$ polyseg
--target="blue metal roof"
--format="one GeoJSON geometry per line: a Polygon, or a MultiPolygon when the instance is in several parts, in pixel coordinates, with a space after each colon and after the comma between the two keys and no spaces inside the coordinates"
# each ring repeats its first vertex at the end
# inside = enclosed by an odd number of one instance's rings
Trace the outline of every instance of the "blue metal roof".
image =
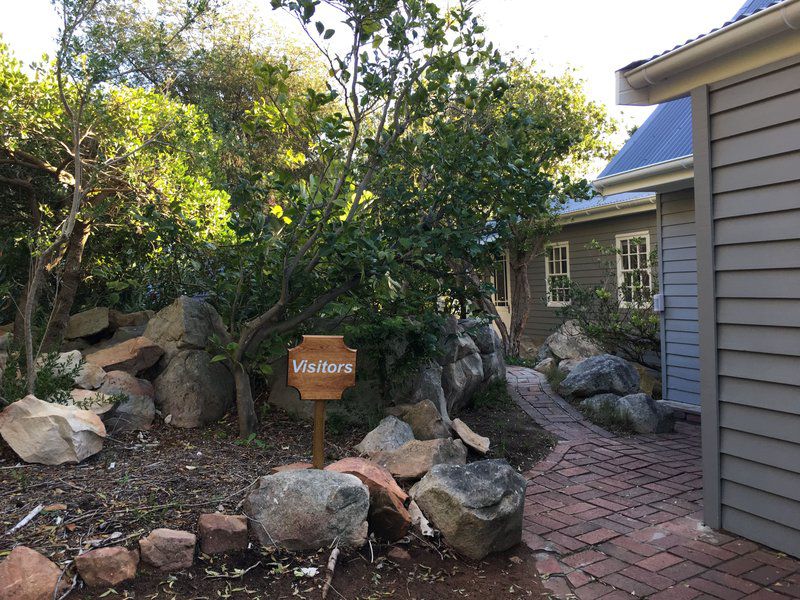
{"type": "Polygon", "coordinates": [[[732,22],[747,15],[753,14],[753,13],[776,4],[783,0],[748,0],[733,17],[732,22]]]}
{"type": "Polygon", "coordinates": [[[604,196],[599,195],[587,200],[577,200],[569,199],[566,203],[559,207],[558,212],[563,215],[572,213],[579,212],[604,206],[613,205],[648,197],[654,195],[650,192],[630,192],[604,196]]]}
{"type": "Polygon", "coordinates": [[[691,98],[682,98],[659,105],[648,118],[636,131],[600,174],[599,179],[682,157],[692,154],[691,98]]]}

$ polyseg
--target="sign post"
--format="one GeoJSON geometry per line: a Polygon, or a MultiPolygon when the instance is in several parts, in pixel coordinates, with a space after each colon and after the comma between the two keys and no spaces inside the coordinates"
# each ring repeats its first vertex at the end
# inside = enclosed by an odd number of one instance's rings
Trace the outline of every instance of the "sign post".
{"type": "Polygon", "coordinates": [[[357,351],[346,346],[342,336],[326,336],[306,335],[298,346],[288,351],[287,385],[295,388],[299,391],[301,400],[315,401],[313,445],[313,466],[321,470],[324,466],[325,401],[340,400],[344,390],[355,385],[356,363],[357,351]]]}

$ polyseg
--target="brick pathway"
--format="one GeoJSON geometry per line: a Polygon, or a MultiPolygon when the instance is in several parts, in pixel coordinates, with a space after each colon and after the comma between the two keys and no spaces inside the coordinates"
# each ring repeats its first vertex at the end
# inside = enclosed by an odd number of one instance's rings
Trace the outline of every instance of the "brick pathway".
{"type": "Polygon", "coordinates": [[[538,423],[561,440],[551,454],[527,474],[529,481],[525,511],[524,541],[537,553],[537,567],[552,598],[581,600],[646,598],[654,600],[734,599],[773,600],[800,598],[800,562],[741,538],[707,528],[702,523],[702,476],[699,426],[679,421],[674,434],[620,438],[584,420],[581,414],[551,390],[543,376],[528,368],[508,367],[509,388],[520,407],[538,423]]]}

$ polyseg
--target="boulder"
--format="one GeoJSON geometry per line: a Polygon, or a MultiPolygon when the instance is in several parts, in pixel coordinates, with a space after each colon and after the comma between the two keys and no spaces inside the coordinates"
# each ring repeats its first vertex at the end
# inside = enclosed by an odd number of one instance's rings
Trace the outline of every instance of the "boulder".
{"type": "Polygon", "coordinates": [[[634,393],[639,390],[639,376],[636,370],[626,361],[619,357],[607,354],[589,358],[577,365],[561,383],[558,390],[561,395],[568,399],[590,397],[598,394],[611,393],[622,396],[634,393]]]}
{"type": "Polygon", "coordinates": [[[540,361],[535,365],[534,370],[540,373],[547,375],[553,368],[557,366],[557,363],[555,359],[551,357],[549,357],[540,361]]]}
{"type": "Polygon", "coordinates": [[[73,407],[48,403],[29,395],[5,408],[0,414],[0,435],[21,459],[27,462],[54,465],[79,462],[101,450],[106,433],[105,427],[99,417],[92,412],[73,407]]]}
{"type": "Polygon", "coordinates": [[[455,362],[443,365],[442,386],[445,396],[448,414],[455,412],[467,405],[475,392],[479,389],[484,380],[483,363],[480,354],[474,353],[465,356],[455,362]]]}
{"type": "Polygon", "coordinates": [[[152,310],[137,311],[132,313],[125,313],[115,310],[109,310],[109,321],[112,328],[116,330],[121,328],[146,326],[150,320],[155,314],[152,310]]]}
{"type": "Polygon", "coordinates": [[[495,342],[494,337],[497,335],[490,323],[486,323],[478,319],[471,318],[459,321],[459,324],[464,332],[472,338],[478,349],[481,354],[486,354],[495,352],[495,342]]]}
{"type": "Polygon", "coordinates": [[[132,375],[123,371],[114,371],[107,373],[106,379],[100,389],[102,393],[109,395],[122,395],[126,398],[119,402],[113,411],[104,415],[104,421],[108,432],[149,430],[155,417],[155,391],[152,384],[148,380],[138,379],[132,375]]]}
{"type": "Polygon", "coordinates": [[[0,600],[51,600],[60,596],[69,586],[67,578],[61,578],[61,570],[58,566],[41,554],[25,546],[16,546],[0,564],[0,600]]]}
{"type": "Polygon", "coordinates": [[[166,368],[154,381],[157,401],[162,413],[165,417],[172,415],[170,424],[179,427],[188,428],[202,426],[219,420],[233,406],[235,395],[234,380],[229,370],[220,362],[212,362],[212,357],[203,350],[184,350],[173,356],[166,368]]]}
{"type": "Polygon", "coordinates": [[[293,463],[287,464],[273,467],[269,470],[272,474],[289,471],[298,470],[305,470],[314,468],[312,463],[305,462],[295,462],[293,463]]]}
{"type": "Polygon", "coordinates": [[[447,334],[442,345],[442,353],[438,359],[440,364],[444,365],[455,362],[469,355],[480,354],[477,345],[470,336],[465,333],[459,332],[447,334]]]}
{"type": "Polygon", "coordinates": [[[109,348],[138,337],[143,337],[146,328],[144,325],[138,326],[123,327],[116,330],[110,338],[101,341],[84,350],[86,354],[109,348]]]}
{"type": "Polygon", "coordinates": [[[640,377],[640,391],[650,396],[654,396],[661,393],[661,387],[662,383],[661,378],[661,373],[657,370],[635,362],[629,363],[636,369],[640,377]]]}
{"type": "Polygon", "coordinates": [[[224,324],[220,316],[212,306],[199,299],[181,296],[170,305],[160,311],[148,321],[144,335],[153,341],[164,349],[164,362],[169,363],[179,352],[189,350],[203,350],[208,346],[210,337],[216,332],[225,329],[224,324]]]}
{"type": "Polygon", "coordinates": [[[584,399],[579,405],[581,410],[590,413],[602,413],[604,412],[611,415],[616,415],[618,411],[618,406],[620,397],[614,394],[600,394],[584,399]]]}
{"type": "Polygon", "coordinates": [[[325,467],[326,470],[350,474],[358,477],[369,490],[370,504],[368,519],[370,531],[386,541],[395,541],[402,538],[406,535],[411,524],[411,518],[406,507],[411,498],[398,485],[389,471],[372,461],[361,458],[345,458],[325,467]]]}
{"type": "MultiPolygon", "coordinates": [[[[83,358],[81,352],[77,350],[71,350],[73,351],[60,352],[54,362],[54,372],[57,374],[64,375],[71,372],[79,366],[83,358]]],[[[45,362],[46,357],[42,354],[36,361],[38,371],[45,362]]]]}
{"type": "Polygon", "coordinates": [[[411,427],[414,439],[425,440],[450,437],[449,428],[445,424],[438,410],[430,400],[425,399],[415,404],[405,404],[389,408],[388,413],[401,419],[411,427]]]}
{"type": "Polygon", "coordinates": [[[366,455],[371,455],[378,452],[391,451],[399,448],[408,442],[414,439],[414,434],[412,428],[406,423],[394,416],[388,416],[381,421],[377,427],[368,433],[358,445],[354,448],[359,454],[366,455]]]}
{"type": "Polygon", "coordinates": [[[396,450],[378,453],[371,455],[371,459],[389,471],[395,478],[403,480],[417,480],[424,476],[436,464],[447,464],[462,465],[466,463],[467,450],[461,440],[443,439],[434,440],[412,440],[396,450]]]}
{"type": "Polygon", "coordinates": [[[578,324],[574,321],[567,321],[561,325],[558,329],[545,340],[544,346],[555,356],[562,359],[587,358],[598,355],[603,354],[603,350],[587,337],[578,324]]]}
{"type": "Polygon", "coordinates": [[[247,496],[243,509],[251,522],[256,536],[263,546],[276,546],[293,551],[312,550],[328,547],[336,541],[341,546],[360,547],[366,542],[368,531],[369,493],[367,487],[354,475],[325,470],[312,469],[288,471],[259,478],[258,487],[247,496]]]}
{"type": "Polygon", "coordinates": [[[618,412],[622,419],[626,420],[637,433],[667,433],[673,431],[675,418],[673,412],[668,406],[656,402],[648,395],[640,393],[624,396],[618,400],[618,412]]]}
{"type": "Polygon", "coordinates": [[[86,552],[75,557],[75,564],[82,580],[91,588],[110,588],[135,578],[139,561],[139,551],[130,551],[122,546],[100,548],[86,552]]]}
{"type": "Polygon", "coordinates": [[[487,383],[498,381],[506,381],[506,367],[502,352],[493,352],[495,353],[481,354],[482,363],[484,375],[484,382],[487,383]]]}
{"type": "Polygon", "coordinates": [[[114,398],[98,391],[82,389],[73,389],[70,394],[69,405],[81,409],[90,411],[99,416],[105,415],[114,409],[115,403],[114,398]]]}
{"type": "Polygon", "coordinates": [[[79,388],[86,390],[96,390],[102,386],[106,378],[106,373],[104,369],[92,363],[84,362],[81,366],[80,370],[74,380],[74,384],[79,388]]]}
{"type": "Polygon", "coordinates": [[[449,423],[450,420],[447,409],[447,404],[444,391],[442,385],[442,375],[443,371],[442,366],[435,362],[431,361],[421,367],[411,386],[411,392],[408,398],[408,402],[413,404],[426,399],[430,399],[437,408],[445,423],[449,423]]]}
{"type": "Polygon", "coordinates": [[[167,572],[178,571],[192,566],[196,542],[196,536],[191,532],[161,528],[153,531],[147,536],[139,540],[139,547],[142,561],[151,566],[167,572]]]}
{"type": "Polygon", "coordinates": [[[217,513],[199,515],[198,527],[201,551],[205,554],[209,555],[246,550],[248,543],[248,536],[247,517],[243,515],[226,515],[217,513]]]}
{"type": "Polygon", "coordinates": [[[490,448],[490,442],[489,438],[477,434],[465,423],[461,420],[457,418],[453,420],[453,432],[469,447],[481,454],[486,454],[490,448]]]}
{"type": "Polygon", "coordinates": [[[98,307],[70,316],[64,337],[68,340],[92,336],[102,332],[108,328],[110,324],[108,308],[102,307],[98,307]]]}
{"type": "Polygon", "coordinates": [[[506,550],[521,542],[526,480],[503,460],[484,460],[464,466],[450,465],[436,465],[411,491],[412,497],[436,528],[440,530],[446,542],[460,553],[472,559],[480,560],[490,553],[506,550]]]}
{"type": "Polygon", "coordinates": [[[107,348],[88,353],[85,357],[86,361],[102,368],[107,371],[121,370],[134,375],[154,365],[159,359],[163,353],[162,348],[147,337],[138,337],[107,348]]]}
{"type": "Polygon", "coordinates": [[[571,373],[574,369],[577,366],[586,360],[582,358],[576,358],[574,359],[566,359],[559,361],[558,366],[558,370],[567,375],[571,373]]]}

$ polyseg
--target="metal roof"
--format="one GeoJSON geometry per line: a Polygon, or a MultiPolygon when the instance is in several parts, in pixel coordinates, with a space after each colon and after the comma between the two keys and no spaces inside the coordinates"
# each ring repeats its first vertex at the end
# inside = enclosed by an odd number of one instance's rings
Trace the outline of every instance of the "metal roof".
{"type": "Polygon", "coordinates": [[[649,192],[630,192],[604,196],[599,195],[587,200],[576,200],[570,199],[558,209],[558,213],[562,215],[589,210],[604,206],[609,206],[641,199],[654,195],[649,192]]]}
{"type": "Polygon", "coordinates": [[[692,155],[692,119],[690,98],[682,98],[659,105],[648,118],[636,131],[600,174],[597,179],[604,178],[659,163],[687,156],[692,155]]]}

